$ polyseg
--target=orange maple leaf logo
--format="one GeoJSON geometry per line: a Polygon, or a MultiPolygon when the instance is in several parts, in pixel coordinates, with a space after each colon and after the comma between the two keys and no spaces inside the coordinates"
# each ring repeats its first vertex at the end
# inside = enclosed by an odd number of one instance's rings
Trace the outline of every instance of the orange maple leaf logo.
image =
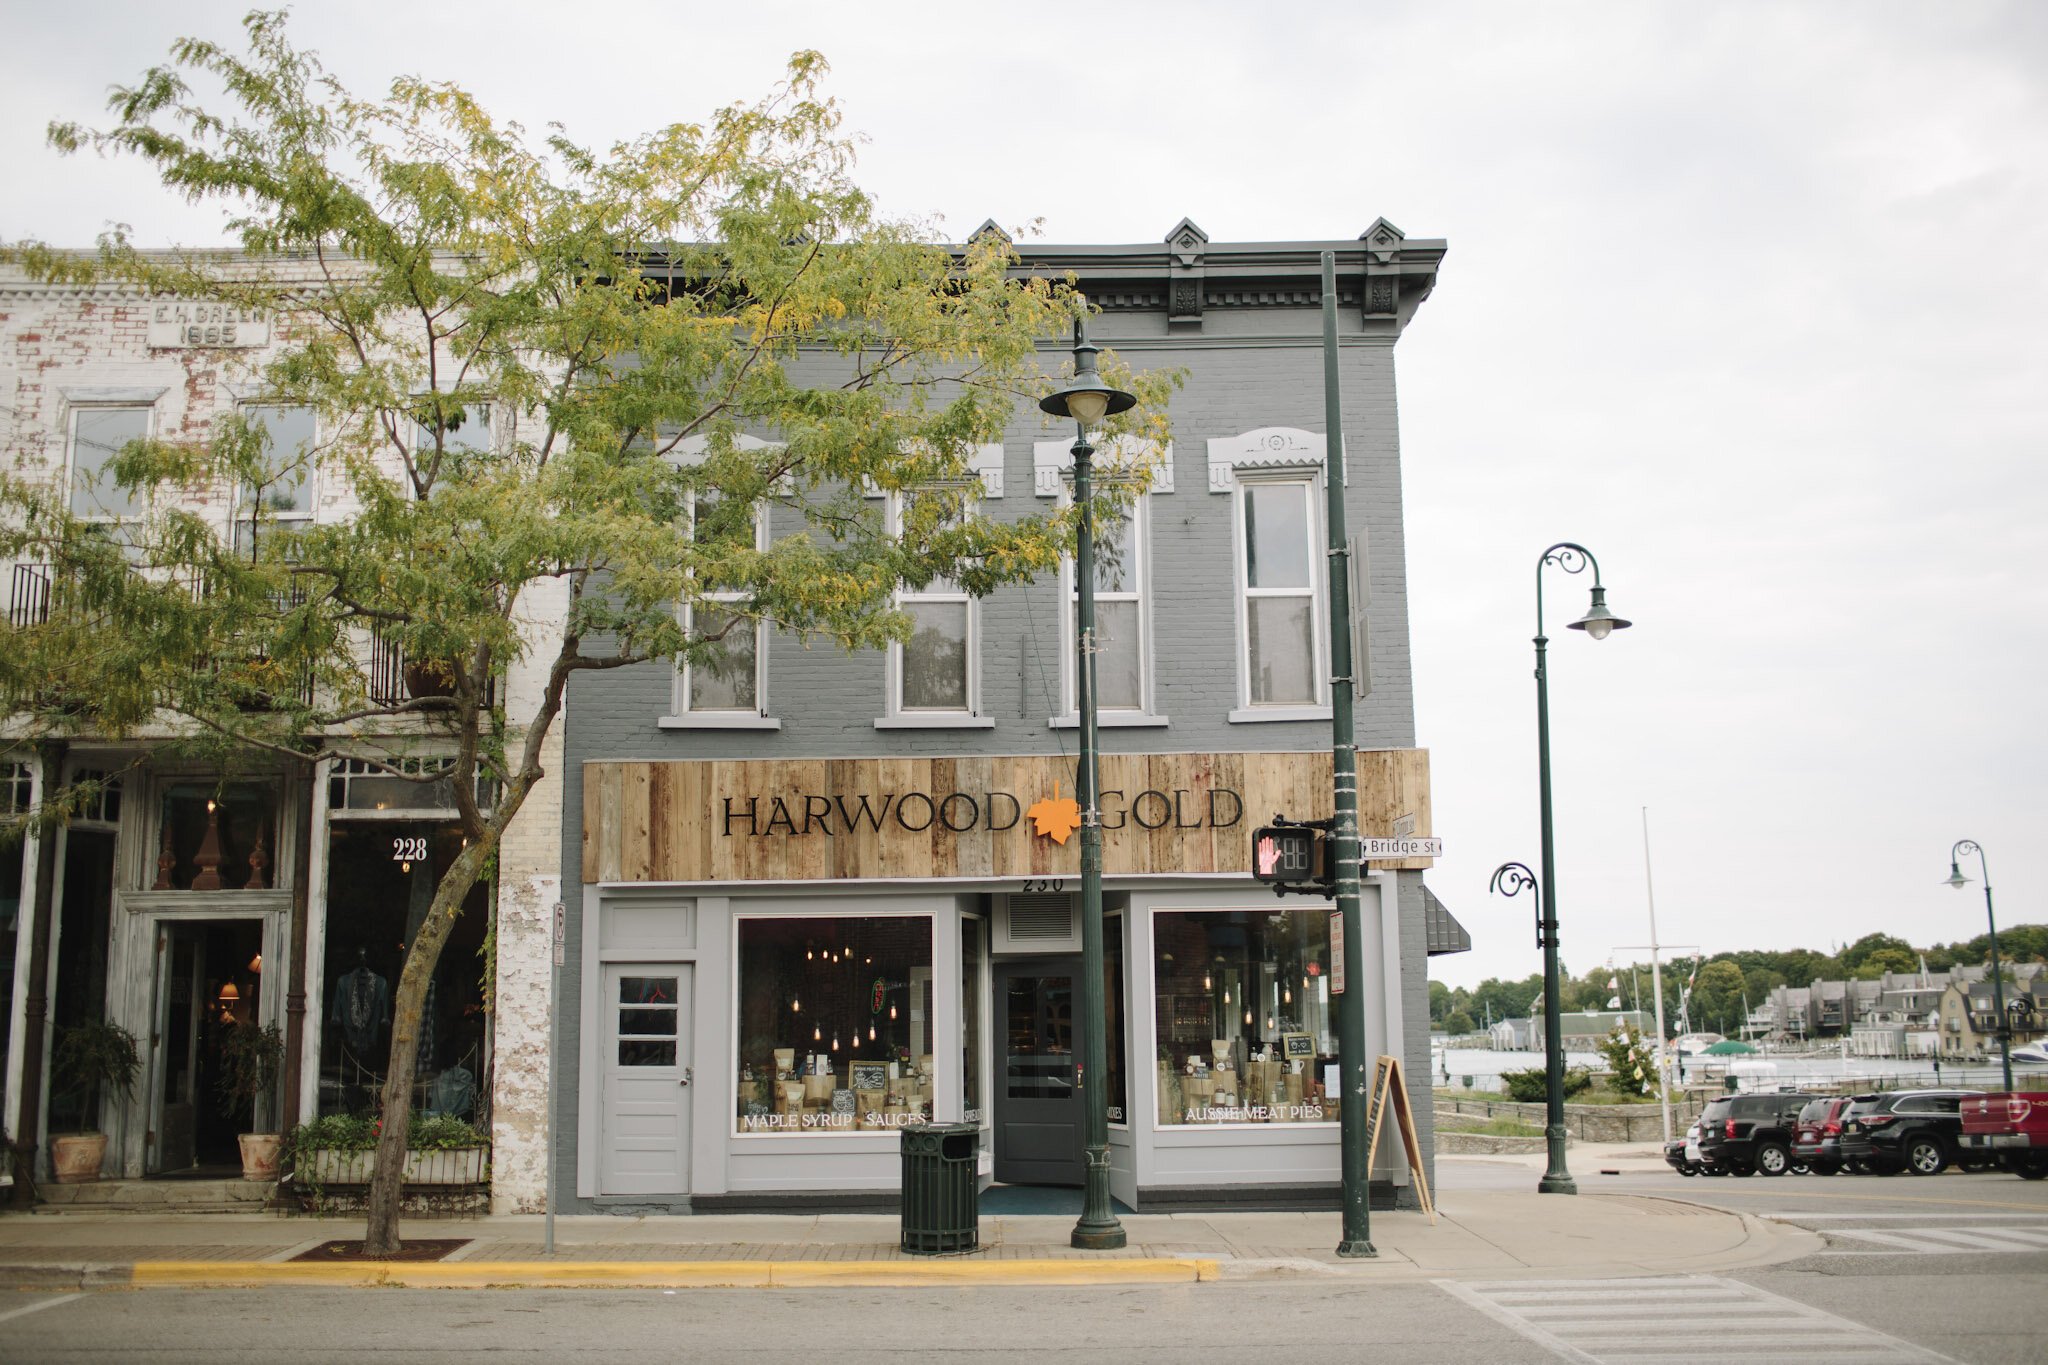
{"type": "Polygon", "coordinates": [[[1062,846],[1081,824],[1081,813],[1077,802],[1072,798],[1059,796],[1057,783],[1054,797],[1040,799],[1027,809],[1026,814],[1034,823],[1038,835],[1050,838],[1062,846]]]}

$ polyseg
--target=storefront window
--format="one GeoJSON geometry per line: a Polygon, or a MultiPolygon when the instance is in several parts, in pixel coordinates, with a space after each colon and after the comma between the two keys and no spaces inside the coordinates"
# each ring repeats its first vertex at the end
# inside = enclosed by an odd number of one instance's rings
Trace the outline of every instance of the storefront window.
{"type": "Polygon", "coordinates": [[[276,887],[275,789],[266,784],[179,783],[163,790],[159,838],[150,890],[264,890],[276,887]]]}
{"type": "Polygon", "coordinates": [[[1225,1123],[1302,1123],[1336,1119],[1335,1098],[1323,1083],[1334,1076],[1336,1044],[1328,981],[1329,951],[1326,911],[1163,912],[1155,917],[1157,1028],[1157,1106],[1161,1125],[1225,1123]]]}
{"type": "MultiPolygon", "coordinates": [[[[429,911],[438,882],[464,846],[459,829],[443,822],[382,821],[334,823],[331,834],[326,919],[326,974],[319,1091],[319,1113],[369,1113],[378,1106],[389,1053],[393,998],[408,947],[429,911]]],[[[480,882],[470,893],[442,951],[428,989],[422,1019],[413,1102],[418,1111],[478,1121],[487,1047],[481,983],[486,967],[481,954],[490,917],[490,887],[480,882]]]]}
{"type": "Polygon", "coordinates": [[[933,1102],[932,923],[928,916],[752,917],[738,920],[738,1070],[736,1132],[743,1134],[829,1133],[893,1129],[931,1119],[933,1102]]]}
{"type": "Polygon", "coordinates": [[[983,920],[969,915],[962,920],[962,971],[961,994],[963,1021],[963,1122],[979,1124],[983,1121],[985,1103],[979,1059],[982,1035],[982,987],[987,959],[983,920]]]}
{"type": "Polygon", "coordinates": [[[1123,967],[1124,961],[1123,916],[1116,915],[1105,918],[1104,947],[1105,960],[1106,1066],[1107,1118],[1110,1123],[1123,1124],[1128,1121],[1124,1058],[1126,1043],[1123,967]]]}

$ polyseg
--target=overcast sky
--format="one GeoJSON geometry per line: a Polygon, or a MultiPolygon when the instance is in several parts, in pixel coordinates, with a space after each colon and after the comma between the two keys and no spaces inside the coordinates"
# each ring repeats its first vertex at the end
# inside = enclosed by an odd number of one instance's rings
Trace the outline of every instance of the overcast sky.
{"type": "MultiPolygon", "coordinates": [[[[851,127],[869,135],[860,177],[891,212],[942,216],[949,232],[1042,219],[1048,241],[1150,242],[1188,214],[1218,241],[1354,237],[1377,217],[1451,244],[1439,285],[1397,350],[1420,743],[1432,749],[1435,826],[1448,851],[1429,882],[1472,932],[1476,950],[1432,965],[1452,985],[1538,970],[1529,904],[1486,895],[1494,865],[1539,859],[1531,649],[1534,565],[1546,544],[1578,539],[1599,556],[1614,611],[1638,624],[1598,645],[1562,627],[1583,609],[1585,580],[1548,574],[1560,904],[1566,966],[1579,971],[1648,938],[1640,809],[1649,808],[1660,935],[1680,946],[1825,948],[1877,929],[1926,944],[1982,932],[1983,897],[1942,887],[1951,843],[1970,836],[1988,848],[2003,922],[2048,920],[2048,472],[2048,4],[1348,4],[1265,7],[1195,1],[1033,8],[867,2],[626,6],[361,0],[301,9],[294,34],[360,93],[403,71],[459,81],[497,114],[601,144],[764,92],[799,46],[824,51],[851,127]]],[[[68,2],[13,11],[0,55],[0,235],[83,245],[116,219],[149,244],[214,240],[219,216],[165,199],[140,165],[58,158],[41,140],[49,118],[100,119],[107,86],[134,78],[182,33],[233,40],[243,4],[68,2]]]]}

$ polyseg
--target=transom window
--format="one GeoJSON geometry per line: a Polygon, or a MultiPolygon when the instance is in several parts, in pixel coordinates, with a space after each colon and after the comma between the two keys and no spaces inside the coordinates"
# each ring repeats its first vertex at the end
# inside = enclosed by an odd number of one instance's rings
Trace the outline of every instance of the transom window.
{"type": "Polygon", "coordinates": [[[147,496],[123,487],[115,481],[110,467],[116,455],[127,445],[150,436],[151,408],[145,405],[128,406],[89,406],[76,408],[72,413],[70,503],[73,514],[91,520],[118,520],[142,516],[147,510],[147,496]]]}
{"type": "Polygon", "coordinates": [[[1316,480],[1304,477],[1282,480],[1243,480],[1238,495],[1237,541],[1240,572],[1242,695],[1248,708],[1313,707],[1323,703],[1321,606],[1324,578],[1320,554],[1321,524],[1315,505],[1316,480]]]}

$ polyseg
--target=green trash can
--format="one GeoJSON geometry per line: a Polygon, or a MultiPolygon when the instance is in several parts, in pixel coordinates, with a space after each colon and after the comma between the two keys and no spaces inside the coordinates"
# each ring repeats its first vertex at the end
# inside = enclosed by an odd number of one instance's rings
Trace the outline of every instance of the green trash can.
{"type": "Polygon", "coordinates": [[[978,1249],[978,1124],[929,1124],[903,1128],[900,1137],[902,1175],[900,1248],[907,1254],[930,1255],[971,1251],[978,1249]]]}

